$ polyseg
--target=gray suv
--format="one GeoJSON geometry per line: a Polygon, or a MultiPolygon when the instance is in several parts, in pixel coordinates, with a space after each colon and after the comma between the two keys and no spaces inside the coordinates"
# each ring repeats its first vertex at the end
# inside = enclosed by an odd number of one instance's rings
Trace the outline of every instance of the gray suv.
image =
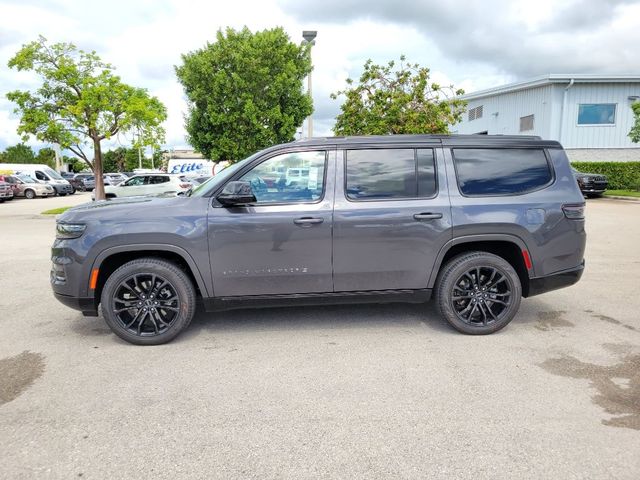
{"type": "Polygon", "coordinates": [[[52,256],[51,283],[57,300],[88,315],[97,316],[99,304],[106,322],[117,335],[131,343],[147,345],[168,342],[189,325],[198,302],[209,312],[238,308],[333,303],[425,302],[434,296],[439,312],[455,329],[468,334],[489,334],[506,326],[517,313],[521,299],[576,283],[583,273],[585,242],[584,201],[560,143],[529,136],[407,136],[317,138],[275,146],[236,163],[182,197],[111,200],[78,206],[59,216],[52,256]]]}

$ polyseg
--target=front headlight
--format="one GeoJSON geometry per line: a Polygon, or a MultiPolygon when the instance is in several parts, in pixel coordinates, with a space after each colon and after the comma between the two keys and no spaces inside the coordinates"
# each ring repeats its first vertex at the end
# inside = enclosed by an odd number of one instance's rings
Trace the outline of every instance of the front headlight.
{"type": "Polygon", "coordinates": [[[71,239],[80,237],[84,232],[86,228],[86,224],[60,223],[56,223],[56,239],[71,239]]]}

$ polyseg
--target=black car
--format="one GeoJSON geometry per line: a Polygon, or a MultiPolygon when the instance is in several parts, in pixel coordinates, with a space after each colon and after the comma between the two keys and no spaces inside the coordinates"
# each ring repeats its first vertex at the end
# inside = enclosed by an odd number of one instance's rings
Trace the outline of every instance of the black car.
{"type": "Polygon", "coordinates": [[[582,173],[572,168],[574,176],[583,195],[590,197],[594,197],[602,195],[606,190],[608,186],[607,177],[600,174],[582,173]]]}

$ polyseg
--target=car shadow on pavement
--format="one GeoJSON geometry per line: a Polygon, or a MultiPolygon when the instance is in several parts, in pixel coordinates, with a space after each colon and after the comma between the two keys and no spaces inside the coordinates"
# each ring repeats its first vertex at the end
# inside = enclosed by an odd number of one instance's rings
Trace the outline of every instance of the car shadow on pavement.
{"type": "Polygon", "coordinates": [[[393,328],[419,327],[454,333],[452,329],[439,317],[432,302],[423,304],[366,304],[319,306],[275,308],[257,308],[225,311],[212,313],[199,309],[190,326],[179,338],[184,340],[197,335],[202,332],[242,331],[291,331],[295,330],[393,328]]]}

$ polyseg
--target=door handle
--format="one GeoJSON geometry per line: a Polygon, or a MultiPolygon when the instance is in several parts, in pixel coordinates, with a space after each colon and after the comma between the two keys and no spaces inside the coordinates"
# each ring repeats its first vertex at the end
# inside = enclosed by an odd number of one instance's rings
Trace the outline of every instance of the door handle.
{"type": "Polygon", "coordinates": [[[413,214],[413,218],[418,221],[425,220],[441,219],[444,216],[440,213],[421,213],[417,214],[413,214]]]}
{"type": "Polygon", "coordinates": [[[311,217],[303,217],[293,220],[294,224],[305,227],[323,223],[324,219],[323,218],[311,217]]]}

